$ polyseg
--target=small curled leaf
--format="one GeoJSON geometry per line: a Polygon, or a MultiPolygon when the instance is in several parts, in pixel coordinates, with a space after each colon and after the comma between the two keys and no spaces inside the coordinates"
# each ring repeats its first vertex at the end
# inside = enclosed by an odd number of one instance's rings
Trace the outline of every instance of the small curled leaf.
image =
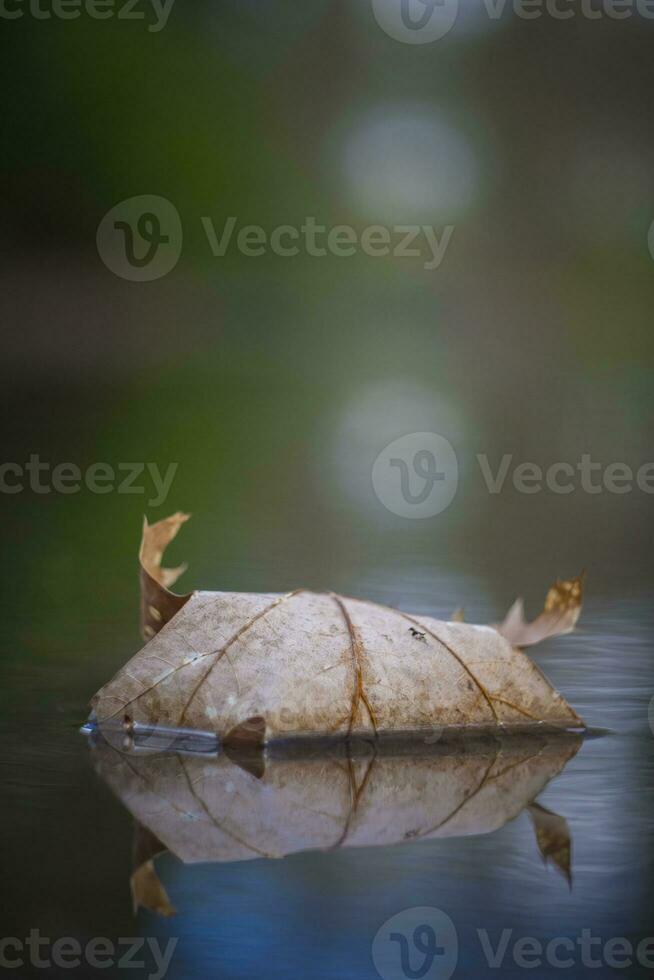
{"type": "Polygon", "coordinates": [[[141,595],[141,634],[145,640],[151,639],[185,605],[191,594],[180,596],[173,593],[168,590],[186,569],[186,564],[170,569],[160,567],[165,549],[174,538],[182,525],[189,519],[190,515],[179,512],[150,526],[145,517],[139,554],[141,595]]]}
{"type": "Polygon", "coordinates": [[[581,612],[585,571],[571,580],[557,580],[550,588],[546,597],[543,612],[531,623],[527,622],[524,615],[523,600],[519,598],[512,606],[502,624],[496,627],[499,633],[515,646],[521,648],[539,643],[547,638],[568,633],[574,629],[581,612]]]}

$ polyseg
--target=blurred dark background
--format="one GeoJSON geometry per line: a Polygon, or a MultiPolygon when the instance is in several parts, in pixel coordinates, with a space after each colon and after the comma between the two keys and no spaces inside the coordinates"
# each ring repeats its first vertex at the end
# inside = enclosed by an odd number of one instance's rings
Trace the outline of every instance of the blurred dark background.
{"type": "MultiPolygon", "coordinates": [[[[495,469],[506,452],[517,462],[625,462],[635,469],[652,458],[654,260],[647,245],[654,213],[654,20],[519,18],[509,9],[492,21],[479,1],[463,0],[455,28],[434,44],[402,44],[381,30],[369,3],[352,0],[177,0],[162,31],[148,32],[148,20],[74,20],[0,19],[5,42],[0,68],[3,206],[1,226],[4,424],[3,460],[24,464],[33,452],[49,463],[179,463],[167,501],[149,508],[149,494],[4,494],[2,725],[7,748],[6,883],[12,885],[12,935],[42,921],[53,935],[98,930],[88,902],[113,877],[119,852],[125,866],[102,900],[105,919],[129,930],[127,840],[103,853],[101,844],[128,818],[95,782],[76,734],[90,696],[138,647],[136,553],[143,513],[156,520],[179,508],[194,513],[171,557],[191,562],[184,587],[281,592],[300,585],[358,593],[444,616],[463,601],[473,622],[496,619],[520,592],[534,613],[551,579],[587,568],[591,610],[621,609],[603,691],[590,720],[599,725],[624,663],[628,623],[648,607],[652,581],[651,494],[517,493],[509,482],[498,496],[487,493],[474,456],[486,453],[495,469]],[[200,218],[210,216],[219,232],[232,214],[241,225],[300,225],[309,214],[324,226],[416,223],[455,228],[441,266],[426,271],[421,258],[243,255],[233,245],[224,257],[213,257],[200,218]],[[454,445],[459,461],[459,490],[448,510],[426,521],[401,518],[383,508],[370,483],[371,463],[390,441],[416,430],[443,433],[454,445]],[[171,273],[151,282],[130,282],[114,274],[97,254],[96,233],[103,216],[122,200],[143,194],[164,196],[178,209],[184,231],[183,252],[171,273]]],[[[641,630],[637,676],[625,696],[648,739],[647,704],[651,694],[651,633],[641,630]]],[[[648,744],[632,765],[633,790],[643,763],[648,744]]],[[[584,688],[582,667],[567,674],[584,688]]]]}

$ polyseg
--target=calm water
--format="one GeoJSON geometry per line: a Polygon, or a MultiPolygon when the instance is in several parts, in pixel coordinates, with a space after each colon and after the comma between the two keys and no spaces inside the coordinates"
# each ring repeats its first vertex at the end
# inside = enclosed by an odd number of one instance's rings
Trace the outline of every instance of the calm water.
{"type": "MultiPolygon", "coordinates": [[[[12,654],[3,684],[4,731],[2,836],[6,848],[3,871],[11,900],[4,908],[3,934],[25,939],[33,928],[48,938],[75,937],[82,943],[105,936],[124,954],[126,937],[145,937],[165,947],[171,937],[177,940],[166,974],[170,978],[376,978],[372,944],[382,925],[402,912],[374,945],[382,977],[593,977],[654,975],[654,968],[612,966],[604,944],[624,936],[635,946],[654,932],[652,905],[654,738],[647,714],[653,688],[652,611],[646,598],[625,601],[595,596],[586,605],[579,633],[543,645],[535,658],[590,725],[610,729],[603,737],[588,739],[538,797],[540,803],[567,820],[572,839],[572,888],[540,855],[527,811],[491,832],[373,846],[304,851],[278,859],[185,863],[168,853],[156,859],[156,869],[178,914],[166,919],[142,910],[133,918],[129,886],[133,829],[132,816],[94,769],[91,750],[77,729],[86,712],[85,701],[136,647],[125,627],[79,623],[47,643],[33,624],[23,623],[24,648],[12,654]],[[516,961],[516,941],[569,937],[575,951],[555,950],[567,969],[545,961],[529,970],[516,961]],[[497,968],[488,963],[484,942],[495,951],[503,937],[506,949],[497,968]],[[594,967],[583,963],[582,930],[590,930],[594,967]],[[438,953],[429,954],[429,931],[415,929],[434,924],[438,953]],[[401,935],[406,936],[408,972],[400,964],[401,935]]],[[[442,813],[442,794],[452,789],[415,777],[410,762],[387,771],[387,802],[368,813],[379,839],[392,840],[411,823],[411,808],[442,813]]],[[[276,833],[292,841],[300,808],[320,810],[321,776],[315,772],[280,780],[273,765],[257,788],[257,807],[276,833]]],[[[428,605],[433,584],[416,575],[403,592],[393,591],[381,571],[348,585],[348,589],[422,612],[444,613],[451,595],[480,607],[462,579],[441,584],[442,608],[428,605]]],[[[99,976],[155,976],[158,968],[150,950],[137,968],[108,966],[99,976]]],[[[12,975],[89,976],[95,970],[32,967],[25,952],[25,965],[12,975]]],[[[217,811],[234,785],[222,773],[213,789],[217,811]]],[[[485,805],[489,824],[494,819],[506,801],[496,798],[485,805]]],[[[169,808],[164,792],[151,814],[169,808]]],[[[254,778],[234,767],[234,782],[254,778]]],[[[243,826],[255,819],[247,807],[242,814],[243,826]]],[[[622,962],[622,945],[608,948],[622,962]]],[[[519,792],[510,782],[504,794],[519,792]]],[[[539,960],[527,950],[527,961],[539,960]]]]}

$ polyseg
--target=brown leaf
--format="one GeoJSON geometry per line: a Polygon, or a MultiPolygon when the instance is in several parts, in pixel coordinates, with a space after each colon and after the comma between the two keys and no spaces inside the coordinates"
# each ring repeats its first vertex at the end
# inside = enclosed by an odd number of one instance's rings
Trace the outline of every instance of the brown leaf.
{"type": "Polygon", "coordinates": [[[571,865],[571,838],[567,822],[564,818],[536,803],[531,803],[527,809],[533,822],[538,847],[545,863],[551,861],[566,879],[572,886],[571,865]]]}
{"type": "Polygon", "coordinates": [[[183,606],[191,595],[177,596],[167,588],[172,585],[187,568],[185,564],[176,568],[168,569],[161,567],[161,561],[167,545],[173,540],[182,524],[189,519],[190,515],[179,512],[150,526],[145,517],[139,554],[141,594],[141,632],[144,639],[148,640],[158,632],[183,606]]]}
{"type": "Polygon", "coordinates": [[[580,575],[570,580],[558,580],[552,585],[547,594],[543,611],[533,622],[527,623],[524,616],[523,599],[518,599],[510,609],[504,621],[496,629],[511,643],[516,647],[524,647],[536,644],[547,638],[571,632],[575,627],[581,611],[585,574],[582,570],[580,575]]]}
{"type": "MultiPolygon", "coordinates": [[[[430,617],[410,615],[370,602],[300,589],[286,595],[196,592],[184,597],[173,596],[159,584],[160,632],[94,696],[93,704],[100,727],[110,727],[128,717],[133,723],[216,732],[222,737],[251,718],[262,718],[264,740],[307,735],[373,735],[401,731],[518,731],[546,724],[557,729],[582,726],[583,722],[525,655],[494,628],[438,621],[430,617]],[[178,604],[178,611],[170,619],[166,596],[178,604]]],[[[187,516],[178,515],[145,529],[142,551],[147,605],[155,573],[166,579],[160,565],[164,544],[171,539],[187,516]]]]}

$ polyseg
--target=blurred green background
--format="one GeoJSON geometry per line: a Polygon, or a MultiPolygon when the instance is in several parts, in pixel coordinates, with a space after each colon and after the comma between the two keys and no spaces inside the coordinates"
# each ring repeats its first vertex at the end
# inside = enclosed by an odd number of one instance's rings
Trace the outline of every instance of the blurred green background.
{"type": "MultiPolygon", "coordinates": [[[[160,508],[147,507],[148,494],[4,494],[2,725],[10,733],[12,764],[36,766],[45,742],[84,719],[88,697],[138,648],[136,554],[143,512],[152,520],[181,508],[195,515],[170,557],[191,562],[185,588],[281,591],[300,586],[360,592],[444,616],[465,599],[470,620],[498,617],[519,592],[534,611],[551,579],[587,568],[589,593],[624,598],[651,594],[651,495],[517,493],[509,483],[499,496],[486,492],[474,456],[485,452],[495,468],[504,453],[545,466],[589,454],[601,463],[652,461],[654,263],[646,239],[654,216],[653,21],[519,19],[508,10],[497,22],[466,0],[453,32],[435,44],[403,45],[380,30],[369,4],[352,0],[177,0],[165,29],[152,34],[144,21],[19,19],[0,23],[7,42],[1,64],[4,206],[2,211],[4,460],[23,464],[33,452],[49,463],[179,463],[171,492],[160,508]],[[327,226],[414,223],[455,227],[443,264],[430,272],[418,258],[244,256],[232,247],[223,259],[212,256],[200,218],[209,215],[219,230],[231,214],[242,224],[300,225],[309,214],[327,226]],[[454,444],[461,469],[458,494],[448,510],[428,520],[407,520],[385,510],[370,485],[371,463],[391,440],[415,430],[440,432],[454,444]],[[116,203],[141,194],[161,195],[175,204],[184,226],[184,250],[173,272],[153,282],[129,282],[114,275],[98,257],[95,230],[116,203]],[[23,737],[38,728],[41,742],[23,737]]],[[[72,848],[84,818],[98,818],[92,797],[81,795],[81,814],[66,817],[69,786],[90,778],[67,749],[60,757],[58,842],[72,848]]],[[[7,843],[32,835],[44,863],[51,844],[39,837],[40,776],[8,781],[23,822],[7,828],[7,843]]],[[[35,887],[16,872],[21,901],[29,907],[35,887]]]]}
{"type": "MultiPolygon", "coordinates": [[[[576,461],[585,451],[601,462],[624,461],[636,467],[651,457],[653,263],[646,235],[654,214],[652,94],[654,24],[643,20],[520,20],[509,11],[496,23],[468,3],[450,35],[424,47],[397,43],[379,28],[368,5],[348,2],[199,2],[176,4],[163,31],[149,34],[143,21],[36,21],[28,16],[2,24],[10,43],[2,63],[3,115],[4,390],[7,398],[5,458],[23,462],[32,451],[48,462],[148,461],[180,463],[170,496],[151,519],[181,507],[195,513],[182,549],[193,561],[190,585],[242,588],[244,567],[258,569],[252,587],[282,589],[299,583],[332,588],[342,569],[403,559],[436,561],[445,568],[502,576],[504,601],[521,588],[588,566],[595,582],[619,575],[635,585],[649,569],[651,497],[636,490],[628,495],[519,495],[509,486],[497,497],[485,492],[474,454],[539,462],[576,461]],[[213,258],[199,219],[209,215],[219,230],[229,215],[270,229],[312,216],[325,225],[418,222],[455,228],[443,264],[429,272],[417,258],[243,256],[232,246],[224,258],[213,258]],[[404,520],[386,512],[370,488],[370,465],[380,450],[395,437],[421,429],[440,432],[454,443],[462,470],[458,495],[448,511],[428,521],[404,520]],[[185,232],[182,257],[170,275],[153,282],[131,283],[113,275],[99,259],[94,236],[101,217],[120,200],[143,193],[166,196],[180,212],[185,232]]],[[[54,604],[118,615],[134,600],[130,565],[147,497],[82,492],[69,496],[3,496],[12,559],[6,588],[23,611],[54,604]]]]}

